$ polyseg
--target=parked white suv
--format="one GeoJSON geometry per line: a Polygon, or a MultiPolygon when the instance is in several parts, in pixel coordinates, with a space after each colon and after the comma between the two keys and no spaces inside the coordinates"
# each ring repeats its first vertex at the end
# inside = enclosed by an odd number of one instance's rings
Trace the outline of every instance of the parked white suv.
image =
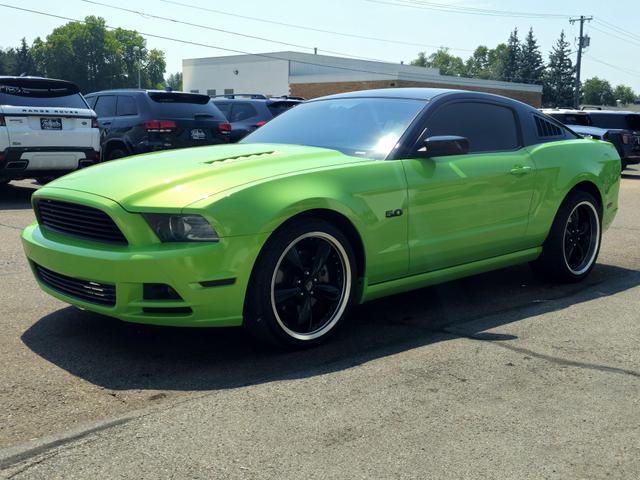
{"type": "Polygon", "coordinates": [[[0,76],[0,185],[14,179],[32,178],[39,179],[48,179],[57,177],[74,170],[99,162],[100,136],[96,115],[79,92],[79,88],[73,82],[35,77],[16,77],[0,76]]]}

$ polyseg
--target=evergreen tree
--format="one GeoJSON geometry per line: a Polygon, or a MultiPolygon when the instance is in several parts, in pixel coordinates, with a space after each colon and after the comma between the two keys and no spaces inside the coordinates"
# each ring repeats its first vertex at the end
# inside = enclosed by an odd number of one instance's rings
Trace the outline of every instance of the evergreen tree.
{"type": "Polygon", "coordinates": [[[563,30],[558,40],[549,55],[549,62],[544,76],[543,91],[543,104],[546,106],[565,107],[573,105],[575,74],[575,70],[570,57],[570,44],[566,40],[563,30]]]}
{"type": "Polygon", "coordinates": [[[519,76],[521,82],[534,84],[541,84],[545,67],[536,38],[534,37],[532,28],[531,27],[521,49],[521,58],[519,76]]]}
{"type": "Polygon", "coordinates": [[[20,47],[16,50],[16,54],[14,72],[17,75],[21,75],[23,74],[32,76],[37,75],[35,67],[35,63],[32,55],[31,50],[28,46],[25,38],[23,36],[20,47]]]}
{"type": "Polygon", "coordinates": [[[507,44],[506,55],[504,59],[503,69],[501,73],[501,79],[506,81],[515,82],[519,82],[520,80],[522,47],[519,40],[517,27],[515,28],[509,37],[507,44]]]}

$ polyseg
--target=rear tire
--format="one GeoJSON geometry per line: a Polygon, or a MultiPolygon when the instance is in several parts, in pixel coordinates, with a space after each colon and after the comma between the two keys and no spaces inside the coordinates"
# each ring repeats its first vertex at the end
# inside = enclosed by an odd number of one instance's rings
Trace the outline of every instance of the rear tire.
{"type": "Polygon", "coordinates": [[[109,152],[107,160],[113,160],[122,158],[128,156],[128,155],[124,150],[117,148],[115,149],[114,149],[109,152]]]}
{"type": "Polygon", "coordinates": [[[579,282],[588,276],[596,262],[599,252],[602,234],[601,221],[601,207],[591,194],[581,191],[574,191],[569,194],[560,207],[555,218],[548,237],[544,244],[542,253],[538,259],[531,264],[534,270],[545,278],[566,283],[579,282]]]}
{"type": "Polygon", "coordinates": [[[268,241],[255,264],[245,301],[244,327],[256,338],[274,345],[297,348],[313,346],[326,341],[336,330],[350,309],[354,295],[357,268],[354,252],[346,236],[331,224],[320,219],[304,219],[290,224],[275,233],[268,241]]]}

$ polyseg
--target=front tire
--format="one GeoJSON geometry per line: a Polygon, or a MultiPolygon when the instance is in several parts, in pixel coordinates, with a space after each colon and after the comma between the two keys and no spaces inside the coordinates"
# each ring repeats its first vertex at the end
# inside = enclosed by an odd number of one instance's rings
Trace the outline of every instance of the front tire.
{"type": "Polygon", "coordinates": [[[579,282],[588,276],[596,262],[600,250],[602,232],[601,223],[601,209],[598,202],[588,193],[581,191],[574,191],[569,194],[562,204],[556,215],[549,235],[544,245],[542,254],[533,264],[534,269],[549,279],[566,283],[579,282]]]}
{"type": "Polygon", "coordinates": [[[327,340],[336,330],[346,315],[351,305],[356,283],[356,266],[354,252],[346,236],[331,224],[320,219],[304,219],[288,225],[278,231],[268,240],[255,265],[246,297],[244,326],[253,335],[264,341],[281,346],[294,347],[314,346],[327,340]]]}

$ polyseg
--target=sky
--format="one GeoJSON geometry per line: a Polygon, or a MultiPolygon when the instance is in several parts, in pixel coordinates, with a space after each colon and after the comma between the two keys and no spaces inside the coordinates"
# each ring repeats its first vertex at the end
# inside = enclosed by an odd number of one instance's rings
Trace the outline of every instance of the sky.
{"type": "Polygon", "coordinates": [[[1,5],[11,5],[76,19],[92,14],[105,18],[108,25],[210,45],[206,47],[147,37],[147,47],[164,50],[167,62],[167,74],[181,71],[181,59],[234,54],[223,48],[255,53],[291,50],[312,53],[315,46],[321,54],[349,55],[394,62],[410,62],[421,51],[431,53],[441,46],[451,48],[451,53],[467,58],[480,43],[490,47],[507,40],[510,32],[517,26],[521,39],[532,26],[545,59],[563,29],[573,47],[578,36],[578,24],[570,24],[566,16],[592,15],[595,21],[585,24],[585,31],[591,38],[591,45],[584,53],[582,79],[598,76],[613,83],[629,85],[640,95],[640,34],[636,15],[623,13],[638,11],[637,0],[604,1],[600,0],[539,0],[532,2],[497,0],[465,0],[428,2],[424,0],[238,0],[230,1],[174,0],[197,8],[188,8],[160,0],[95,0],[106,5],[133,10],[141,13],[126,12],[80,0],[29,0],[0,0],[0,48],[16,46],[23,36],[30,43],[36,36],[45,37],[65,20],[12,10],[1,5]],[[542,17],[479,15],[433,9],[434,4],[446,4],[456,9],[467,8],[553,15],[542,17]],[[203,10],[202,8],[323,30],[409,43],[413,45],[384,42],[261,22],[203,10]],[[206,29],[149,17],[145,13],[210,27],[206,29]],[[218,29],[266,39],[244,37],[210,29],[218,29]],[[287,46],[265,40],[272,40],[297,45],[287,46]],[[635,36],[628,35],[621,30],[631,31],[635,36]]]}

